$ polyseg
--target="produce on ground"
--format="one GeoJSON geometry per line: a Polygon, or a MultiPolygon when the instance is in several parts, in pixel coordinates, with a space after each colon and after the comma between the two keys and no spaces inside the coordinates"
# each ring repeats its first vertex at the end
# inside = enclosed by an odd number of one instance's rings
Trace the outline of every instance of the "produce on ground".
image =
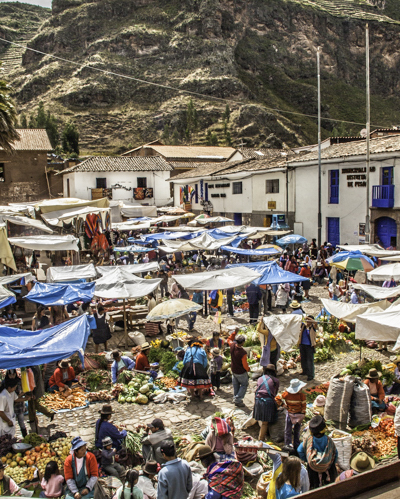
{"type": "Polygon", "coordinates": [[[42,443],[46,443],[46,440],[40,436],[35,433],[31,433],[24,437],[23,442],[24,443],[31,445],[34,447],[39,445],[39,447],[42,443]]]}
{"type": "Polygon", "coordinates": [[[77,378],[79,383],[83,386],[87,388],[91,391],[95,391],[99,389],[103,389],[111,387],[111,374],[109,370],[99,370],[95,370],[85,371],[79,374],[77,378]]]}
{"type": "Polygon", "coordinates": [[[87,393],[87,398],[90,402],[103,401],[111,401],[112,397],[113,397],[110,391],[106,390],[102,390],[98,392],[93,392],[87,393]]]}
{"type": "Polygon", "coordinates": [[[141,442],[143,437],[144,432],[143,431],[139,432],[133,432],[128,430],[127,432],[127,436],[125,440],[125,445],[128,452],[135,453],[141,453],[142,451],[142,446],[141,442]]]}
{"type": "MultiPolygon", "coordinates": [[[[4,456],[12,452],[12,445],[17,442],[17,438],[13,438],[9,435],[4,435],[0,437],[0,456],[4,456]]],[[[5,462],[3,459],[1,461],[5,462]]]]}
{"type": "Polygon", "coordinates": [[[82,388],[73,388],[73,389],[64,396],[64,392],[59,392],[49,393],[44,395],[43,400],[44,405],[50,409],[57,411],[64,409],[71,409],[79,407],[85,406],[87,402],[85,393],[82,388]]]}
{"type": "Polygon", "coordinates": [[[361,431],[353,432],[352,437],[353,437],[352,450],[354,452],[361,450],[368,452],[378,460],[392,456],[395,452],[397,447],[397,438],[395,435],[394,421],[390,418],[382,419],[377,428],[370,428],[365,431],[361,431]]]}
{"type": "Polygon", "coordinates": [[[170,378],[165,376],[156,380],[155,384],[159,385],[157,386],[162,386],[167,389],[174,388],[177,386],[177,382],[176,379],[170,378]]]}

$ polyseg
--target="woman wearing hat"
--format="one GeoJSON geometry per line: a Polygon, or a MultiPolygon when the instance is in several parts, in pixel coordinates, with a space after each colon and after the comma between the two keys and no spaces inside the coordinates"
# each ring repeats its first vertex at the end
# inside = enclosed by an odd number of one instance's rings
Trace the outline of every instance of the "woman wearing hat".
{"type": "Polygon", "coordinates": [[[306,407],[306,395],[302,390],[307,384],[295,378],[290,381],[290,384],[286,391],[283,392],[281,396],[287,408],[287,412],[285,426],[285,447],[292,447],[292,438],[293,440],[293,444],[295,449],[300,445],[300,437],[301,423],[305,417],[306,407]]]}
{"type": "Polygon", "coordinates": [[[100,419],[98,419],[96,423],[95,436],[95,445],[100,449],[102,446],[102,440],[107,437],[111,437],[113,446],[117,451],[121,449],[121,441],[125,438],[127,434],[126,430],[119,431],[116,426],[111,423],[110,420],[113,412],[111,405],[107,404],[102,407],[103,408],[99,411],[100,415],[100,419]]]}
{"type": "Polygon", "coordinates": [[[326,401],[326,397],[323,395],[318,395],[314,401],[313,406],[313,410],[315,415],[317,413],[320,415],[324,417],[324,412],[326,401]]]}
{"type": "Polygon", "coordinates": [[[189,345],[187,349],[183,360],[184,366],[178,379],[178,385],[188,389],[189,394],[193,397],[195,394],[195,390],[197,390],[198,397],[202,400],[204,390],[208,389],[212,387],[210,378],[208,377],[207,370],[207,355],[203,348],[203,344],[196,339],[192,339],[189,343],[189,345]]]}
{"type": "Polygon", "coordinates": [[[368,471],[372,470],[375,466],[375,462],[374,458],[367,453],[363,452],[357,452],[352,455],[350,459],[350,469],[343,472],[337,477],[336,482],[340,482],[359,474],[368,471]]]}
{"type": "Polygon", "coordinates": [[[326,429],[326,424],[323,416],[317,415],[312,418],[309,423],[310,434],[304,440],[297,449],[299,457],[305,462],[307,462],[307,467],[310,483],[310,488],[314,489],[334,482],[337,477],[336,462],[338,457],[338,453],[334,442],[329,436],[325,435],[326,429]]]}
{"type": "Polygon", "coordinates": [[[318,262],[314,270],[314,275],[315,281],[319,284],[323,284],[325,283],[326,271],[323,263],[322,262],[318,262]]]}
{"type": "Polygon", "coordinates": [[[135,369],[139,371],[146,371],[150,370],[150,364],[147,356],[151,347],[149,343],[145,342],[139,347],[141,347],[141,351],[137,354],[136,359],[136,364],[135,369]]]}
{"type": "Polygon", "coordinates": [[[301,305],[297,300],[293,300],[290,305],[290,306],[293,310],[292,309],[292,314],[299,315],[304,315],[305,313],[301,306],[301,305]]]}
{"type": "Polygon", "coordinates": [[[370,369],[368,374],[364,382],[369,388],[370,391],[372,411],[375,412],[384,411],[386,407],[384,400],[385,398],[385,394],[382,383],[379,379],[382,374],[375,369],[370,369]]]}
{"type": "Polygon", "coordinates": [[[66,499],[81,499],[94,497],[94,488],[98,478],[98,467],[96,457],[92,453],[87,451],[87,443],[78,436],[73,439],[71,443],[71,453],[66,459],[64,465],[64,474],[67,485],[66,495],[66,499]]]}
{"type": "Polygon", "coordinates": [[[276,377],[276,372],[274,364],[269,364],[263,368],[263,375],[258,380],[255,395],[255,403],[253,412],[253,416],[257,421],[261,421],[261,425],[259,435],[259,440],[263,441],[265,439],[269,423],[273,423],[276,421],[277,413],[277,405],[275,401],[275,398],[279,390],[279,381],[276,377]]]}
{"type": "Polygon", "coordinates": [[[71,387],[72,383],[75,379],[75,372],[68,360],[64,359],[59,362],[57,367],[54,372],[49,381],[49,392],[59,391],[63,391],[71,387]]]}

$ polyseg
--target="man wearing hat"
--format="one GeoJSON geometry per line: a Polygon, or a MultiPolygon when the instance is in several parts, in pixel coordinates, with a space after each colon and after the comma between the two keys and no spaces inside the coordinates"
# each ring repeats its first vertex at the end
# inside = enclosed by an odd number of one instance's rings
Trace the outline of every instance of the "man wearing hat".
{"type": "Polygon", "coordinates": [[[301,443],[297,450],[299,456],[302,461],[307,462],[307,467],[310,483],[310,488],[313,489],[333,483],[337,476],[336,463],[338,456],[338,452],[332,438],[326,435],[326,424],[323,416],[317,415],[312,418],[309,422],[310,435],[304,439],[303,443],[301,443]]]}
{"type": "Polygon", "coordinates": [[[382,374],[375,369],[370,369],[368,374],[364,382],[369,388],[370,391],[372,411],[375,412],[384,411],[386,407],[385,400],[385,394],[383,386],[379,379],[382,374]]]}
{"type": "Polygon", "coordinates": [[[146,371],[150,370],[150,364],[147,355],[151,347],[149,343],[147,342],[146,342],[141,345],[141,351],[137,354],[136,359],[136,364],[135,369],[139,371],[146,371]]]}
{"type": "Polygon", "coordinates": [[[87,451],[87,442],[83,441],[79,436],[73,439],[71,443],[71,453],[66,459],[64,465],[64,474],[67,485],[66,495],[66,499],[81,499],[94,497],[94,488],[98,478],[98,469],[96,457],[92,453],[87,451]]]}
{"type": "Polygon", "coordinates": [[[365,452],[356,452],[351,456],[350,461],[350,469],[343,472],[337,477],[336,482],[340,482],[359,474],[364,472],[369,471],[375,468],[375,462],[374,458],[365,452]]]}
{"type": "Polygon", "coordinates": [[[112,364],[111,368],[112,384],[116,383],[119,375],[121,373],[125,370],[131,370],[135,368],[135,362],[127,356],[122,356],[118,349],[112,350],[112,356],[114,360],[113,364],[112,364]]]}
{"type": "Polygon", "coordinates": [[[147,433],[143,436],[142,441],[142,453],[145,461],[154,460],[160,464],[164,464],[166,461],[163,456],[160,449],[161,442],[165,441],[174,442],[171,430],[165,428],[162,419],[156,418],[150,423],[146,427],[147,433]]]}
{"type": "Polygon", "coordinates": [[[20,489],[13,479],[5,474],[5,465],[0,459],[0,496],[12,496],[17,495],[17,494],[20,489]]]}
{"type": "Polygon", "coordinates": [[[315,281],[319,284],[324,284],[325,282],[326,272],[323,263],[319,262],[318,262],[314,271],[314,275],[315,281]]]}
{"type": "Polygon", "coordinates": [[[143,495],[149,499],[157,499],[157,489],[153,486],[153,481],[158,472],[158,465],[156,461],[146,461],[142,466],[137,486],[143,493],[143,495]]]}
{"type": "Polygon", "coordinates": [[[96,423],[95,432],[95,443],[96,447],[101,448],[103,439],[107,437],[111,438],[113,446],[118,452],[121,448],[121,443],[127,434],[126,430],[119,431],[117,427],[110,422],[111,418],[113,412],[110,404],[105,404],[99,412],[100,416],[96,423]]]}
{"type": "Polygon", "coordinates": [[[285,446],[292,447],[292,437],[293,439],[293,445],[296,450],[300,443],[300,437],[301,423],[305,417],[306,407],[306,395],[302,390],[307,384],[295,378],[291,380],[290,384],[286,391],[283,392],[281,396],[287,408],[287,412],[285,426],[285,446]]]}
{"type": "Polygon", "coordinates": [[[72,383],[75,379],[75,372],[68,359],[62,359],[58,364],[58,366],[55,370],[49,381],[49,392],[62,391],[67,390],[71,387],[72,383]]]}
{"type": "Polygon", "coordinates": [[[240,407],[244,407],[243,399],[246,393],[249,381],[248,372],[250,369],[247,360],[247,352],[244,350],[243,345],[246,339],[244,335],[237,335],[238,329],[236,329],[229,337],[227,341],[230,347],[231,357],[231,364],[232,378],[234,397],[233,401],[236,406],[240,407]]]}

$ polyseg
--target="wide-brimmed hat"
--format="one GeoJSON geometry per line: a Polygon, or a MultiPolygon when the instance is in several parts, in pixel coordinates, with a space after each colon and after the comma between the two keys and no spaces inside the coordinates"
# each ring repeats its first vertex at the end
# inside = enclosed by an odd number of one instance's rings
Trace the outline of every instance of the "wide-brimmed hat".
{"type": "Polygon", "coordinates": [[[146,463],[142,465],[142,470],[146,473],[150,475],[156,475],[157,473],[158,465],[156,461],[147,461],[146,463]]]}
{"type": "Polygon", "coordinates": [[[86,443],[81,437],[78,436],[74,438],[71,443],[71,450],[74,451],[85,445],[87,445],[87,441],[86,443]]]}
{"type": "Polygon", "coordinates": [[[104,404],[99,412],[101,414],[106,414],[104,415],[112,414],[113,412],[111,405],[107,404],[105,406],[104,404]]]}
{"type": "Polygon", "coordinates": [[[107,447],[108,445],[112,445],[113,443],[112,439],[110,439],[112,438],[108,436],[106,437],[102,440],[102,443],[103,447],[107,447]]]}
{"type": "Polygon", "coordinates": [[[290,305],[290,307],[296,309],[301,307],[301,305],[297,300],[293,300],[290,305]]]}
{"type": "Polygon", "coordinates": [[[317,264],[318,267],[322,266],[322,264],[323,263],[319,262],[317,264]]]}
{"type": "Polygon", "coordinates": [[[213,454],[213,450],[207,445],[202,445],[198,447],[198,456],[200,460],[212,454],[213,454]]]}
{"type": "Polygon", "coordinates": [[[365,452],[356,452],[351,456],[350,461],[350,467],[354,470],[360,473],[371,470],[375,467],[375,462],[372,456],[365,452]]]}
{"type": "Polygon", "coordinates": [[[306,386],[306,383],[299,380],[300,379],[295,378],[290,381],[290,384],[288,388],[287,389],[288,392],[294,394],[298,393],[300,390],[306,386]]]}
{"type": "Polygon", "coordinates": [[[376,370],[378,369],[372,368],[374,369],[370,369],[367,376],[365,377],[368,379],[379,379],[382,375],[382,373],[378,371],[376,370]]]}
{"type": "Polygon", "coordinates": [[[62,369],[64,368],[68,368],[70,365],[69,359],[64,359],[58,362],[58,367],[62,369]]]}
{"type": "Polygon", "coordinates": [[[318,396],[317,396],[313,404],[314,406],[319,407],[324,407],[326,403],[326,397],[324,395],[320,395],[318,396]]]}
{"type": "Polygon", "coordinates": [[[315,415],[309,422],[309,429],[311,433],[315,435],[316,434],[321,433],[326,427],[326,423],[324,419],[321,415],[315,415]]]}
{"type": "Polygon", "coordinates": [[[144,342],[141,346],[141,351],[143,351],[147,350],[151,348],[151,346],[148,342],[144,342]]]}
{"type": "Polygon", "coordinates": [[[214,355],[220,355],[220,349],[215,347],[216,348],[212,348],[211,351],[211,353],[214,355]]]}

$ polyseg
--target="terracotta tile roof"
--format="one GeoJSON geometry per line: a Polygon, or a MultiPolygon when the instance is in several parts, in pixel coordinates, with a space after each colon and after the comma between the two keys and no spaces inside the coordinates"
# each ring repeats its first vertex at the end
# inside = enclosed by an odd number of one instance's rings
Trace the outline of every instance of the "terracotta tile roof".
{"type": "MultiPolygon", "coordinates": [[[[366,140],[362,141],[357,141],[340,144],[334,144],[322,150],[321,155],[322,160],[361,155],[362,156],[366,156],[366,140]]],[[[370,154],[376,154],[400,151],[400,135],[387,136],[375,138],[370,140],[370,154]]],[[[318,151],[315,151],[308,154],[305,154],[298,158],[294,159],[290,158],[292,163],[310,161],[318,160],[318,151]]]]}
{"type": "Polygon", "coordinates": [[[45,129],[17,129],[21,139],[13,144],[13,149],[16,151],[52,151],[52,147],[46,131],[45,129]]]}
{"type": "Polygon", "coordinates": [[[91,157],[77,165],[71,167],[60,172],[62,174],[74,172],[109,172],[132,171],[170,171],[174,168],[161,157],[100,157],[91,157]]]}
{"type": "Polygon", "coordinates": [[[207,159],[211,161],[223,161],[230,158],[236,151],[236,149],[231,147],[205,146],[176,146],[151,144],[149,145],[145,145],[140,148],[134,149],[123,154],[125,156],[132,152],[136,151],[142,148],[146,148],[154,150],[158,154],[164,156],[167,160],[172,161],[182,159],[189,161],[195,161],[200,162],[203,160],[207,159]]]}

